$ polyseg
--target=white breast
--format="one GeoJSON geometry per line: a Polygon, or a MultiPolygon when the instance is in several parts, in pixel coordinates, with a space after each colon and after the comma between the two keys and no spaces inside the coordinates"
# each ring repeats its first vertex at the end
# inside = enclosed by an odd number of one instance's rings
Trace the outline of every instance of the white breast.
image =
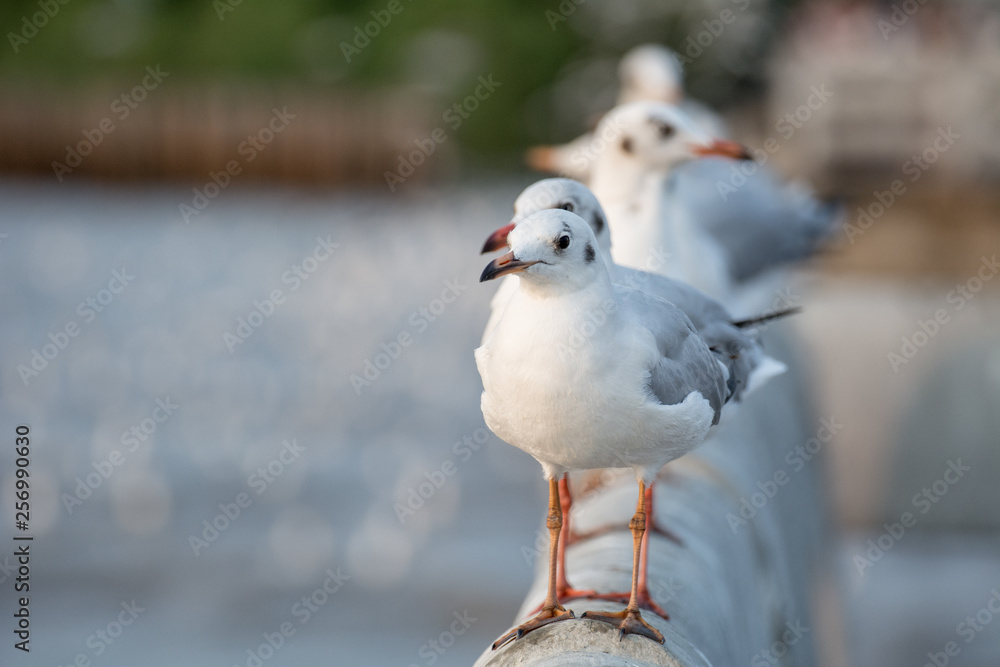
{"type": "Polygon", "coordinates": [[[490,315],[481,340],[481,345],[485,345],[490,338],[501,318],[508,302],[517,289],[519,282],[519,277],[515,275],[507,275],[501,281],[490,303],[491,310],[490,315]]]}
{"type": "Polygon", "coordinates": [[[576,301],[560,304],[523,297],[519,291],[510,301],[492,339],[475,353],[483,384],[482,410],[488,426],[501,438],[534,456],[552,476],[564,470],[612,467],[650,468],[653,475],[665,463],[686,452],[704,438],[713,418],[708,401],[695,392],[679,405],[662,407],[646,390],[648,370],[658,355],[652,336],[644,329],[635,327],[621,312],[608,312],[599,304],[576,301]]]}

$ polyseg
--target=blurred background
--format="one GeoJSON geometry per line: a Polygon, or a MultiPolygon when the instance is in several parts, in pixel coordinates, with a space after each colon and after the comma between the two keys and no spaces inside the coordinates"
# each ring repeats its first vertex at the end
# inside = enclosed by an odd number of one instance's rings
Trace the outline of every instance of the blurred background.
{"type": "Polygon", "coordinates": [[[494,287],[475,282],[485,261],[476,254],[487,233],[508,221],[514,196],[539,177],[522,164],[528,146],[574,139],[615,103],[617,60],[633,45],[657,41],[682,55],[689,96],[722,112],[736,140],[767,151],[770,167],[846,204],[845,233],[787,289],[806,311],[792,322],[817,414],[843,425],[821,452],[837,533],[831,541],[829,601],[816,619],[823,665],[997,665],[1000,657],[1000,451],[1000,189],[1000,9],[990,0],[761,0],[572,2],[391,0],[254,2],[249,0],[6,0],[0,11],[0,300],[4,315],[0,361],[0,527],[0,577],[5,625],[14,613],[14,435],[18,423],[31,430],[31,653],[16,651],[6,625],[0,663],[37,665],[469,664],[509,624],[529,584],[546,491],[536,462],[488,433],[479,411],[480,381],[473,361],[494,287]],[[896,525],[907,511],[917,519],[900,537],[896,525]]]}

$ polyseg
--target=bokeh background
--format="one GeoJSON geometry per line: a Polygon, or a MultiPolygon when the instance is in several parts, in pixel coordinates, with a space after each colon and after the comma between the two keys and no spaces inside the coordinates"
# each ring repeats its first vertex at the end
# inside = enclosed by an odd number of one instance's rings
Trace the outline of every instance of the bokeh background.
{"type": "Polygon", "coordinates": [[[535,461],[489,434],[478,410],[480,386],[473,359],[494,288],[477,284],[484,235],[507,221],[515,194],[538,177],[522,165],[527,146],[573,139],[615,101],[617,58],[636,43],[661,42],[685,56],[688,94],[725,114],[733,137],[754,148],[777,139],[769,166],[845,203],[846,230],[790,287],[806,311],[792,322],[817,413],[844,425],[823,453],[835,533],[816,628],[824,665],[924,665],[955,641],[950,666],[996,666],[1000,655],[1000,559],[1000,282],[995,257],[1000,245],[1000,11],[990,0],[602,2],[226,0],[7,0],[0,8],[0,343],[0,527],[4,665],[135,665],[468,664],[509,624],[534,574],[524,552],[533,550],[546,493],[535,461]],[[31,654],[13,650],[14,428],[20,423],[32,429],[31,654]],[[412,514],[401,511],[422,483],[442,481],[412,514]],[[958,460],[969,469],[942,493],[934,484],[958,460]],[[899,539],[883,536],[909,510],[920,517],[899,539]],[[367,364],[385,352],[393,358],[361,383],[367,364]],[[410,159],[439,130],[432,154],[410,159]]]}

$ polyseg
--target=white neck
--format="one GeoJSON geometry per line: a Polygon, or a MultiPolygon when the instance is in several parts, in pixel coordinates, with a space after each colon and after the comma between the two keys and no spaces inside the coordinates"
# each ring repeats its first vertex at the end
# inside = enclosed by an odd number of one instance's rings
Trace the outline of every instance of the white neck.
{"type": "Polygon", "coordinates": [[[640,189],[648,170],[640,161],[610,148],[594,162],[590,184],[590,188],[604,207],[613,206],[632,200],[640,189]]]}
{"type": "Polygon", "coordinates": [[[592,299],[599,301],[605,298],[612,298],[613,290],[608,269],[604,266],[593,265],[596,270],[594,279],[577,286],[566,285],[566,281],[540,280],[538,276],[531,277],[521,276],[519,283],[519,290],[525,297],[533,299],[563,299],[588,301],[592,299]]]}
{"type": "Polygon", "coordinates": [[[671,271],[671,266],[662,259],[665,253],[675,254],[676,242],[664,208],[663,193],[668,174],[646,171],[620,177],[608,177],[601,183],[595,178],[594,192],[604,206],[609,226],[609,240],[613,249],[611,255],[615,263],[628,267],[675,277],[671,271]]]}

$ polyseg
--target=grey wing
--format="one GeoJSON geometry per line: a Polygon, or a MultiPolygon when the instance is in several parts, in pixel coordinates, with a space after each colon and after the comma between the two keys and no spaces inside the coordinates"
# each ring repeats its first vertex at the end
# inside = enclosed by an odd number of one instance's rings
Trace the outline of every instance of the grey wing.
{"type": "Polygon", "coordinates": [[[676,306],[687,315],[699,335],[705,342],[710,350],[727,369],[727,400],[739,400],[748,383],[750,374],[758,364],[763,354],[758,341],[751,333],[732,324],[732,317],[722,305],[688,284],[662,276],[615,265],[613,277],[616,283],[636,289],[664,299],[676,306]]]}
{"type": "Polygon", "coordinates": [[[749,332],[741,329],[728,322],[715,322],[698,332],[721,363],[726,366],[729,375],[726,382],[728,391],[727,400],[739,401],[748,385],[750,376],[765,356],[759,341],[749,332]]]}
{"type": "Polygon", "coordinates": [[[699,331],[717,322],[728,322],[732,319],[727,310],[718,302],[686,283],[660,275],[614,264],[612,275],[613,282],[659,297],[668,301],[683,311],[699,331]]]}
{"type": "Polygon", "coordinates": [[[703,158],[678,167],[673,185],[684,199],[685,210],[695,212],[698,224],[713,237],[725,252],[732,277],[737,282],[748,280],[773,267],[807,258],[817,252],[819,245],[839,229],[843,213],[841,206],[816,199],[804,186],[782,183],[772,171],[762,165],[738,187],[730,180],[733,174],[734,162],[720,158],[703,158]],[[720,192],[720,184],[729,184],[733,189],[720,192]]]}
{"type": "Polygon", "coordinates": [[[718,422],[722,406],[726,401],[728,393],[722,369],[705,342],[698,334],[690,320],[681,310],[666,300],[641,291],[618,285],[616,289],[624,305],[639,324],[649,330],[655,338],[660,355],[659,361],[651,370],[650,391],[664,405],[680,404],[691,391],[697,391],[708,400],[714,412],[713,424],[718,422]]]}

